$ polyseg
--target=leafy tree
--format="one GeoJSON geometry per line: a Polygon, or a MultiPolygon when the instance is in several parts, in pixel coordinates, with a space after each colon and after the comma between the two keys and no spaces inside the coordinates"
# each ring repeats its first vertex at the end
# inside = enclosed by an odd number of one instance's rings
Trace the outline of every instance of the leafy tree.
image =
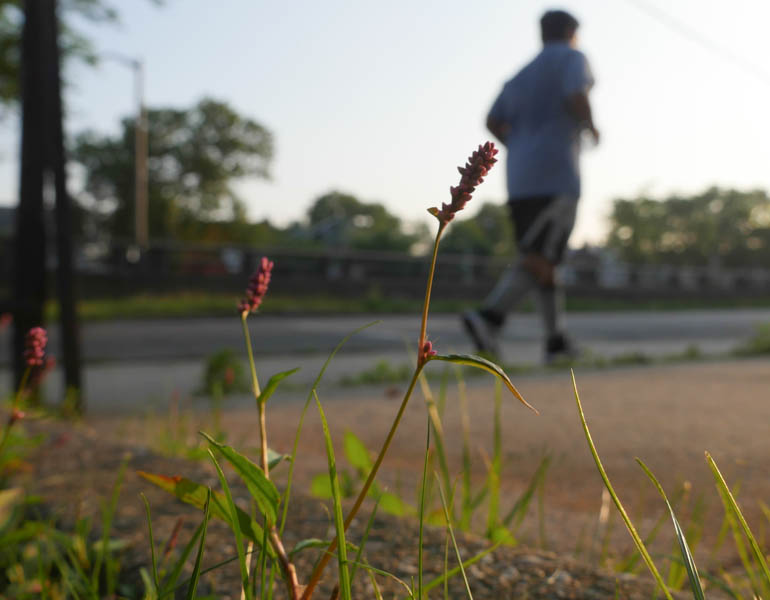
{"type": "Polygon", "coordinates": [[[403,229],[401,220],[389,212],[382,204],[361,202],[354,196],[336,191],[332,191],[318,198],[310,208],[308,212],[309,225],[308,234],[311,238],[327,245],[336,245],[365,250],[381,250],[407,252],[418,240],[419,235],[406,233],[403,229]]]}
{"type": "MultiPolygon", "coordinates": [[[[23,0],[0,0],[0,108],[9,108],[16,104],[20,96],[20,82],[19,78],[21,57],[20,50],[21,33],[23,24],[23,0]]],[[[60,25],[61,29],[59,39],[64,60],[72,59],[79,60],[92,64],[96,63],[98,59],[90,40],[71,25],[69,17],[73,16],[95,23],[116,24],[119,20],[119,15],[116,9],[106,0],[59,0],[60,25]]],[[[158,5],[161,0],[153,0],[158,5]]]]}
{"type": "Polygon", "coordinates": [[[442,243],[442,251],[451,253],[485,255],[495,255],[512,256],[515,252],[512,227],[509,212],[507,206],[493,203],[484,203],[473,217],[455,222],[448,231],[442,243]]]}
{"type": "MultiPolygon", "coordinates": [[[[231,186],[234,180],[249,176],[267,178],[273,151],[272,137],[269,131],[257,122],[239,115],[226,103],[204,98],[189,110],[167,108],[148,110],[148,194],[150,235],[155,238],[173,237],[182,239],[194,237],[198,223],[222,220],[245,222],[245,207],[231,186]]],[[[127,118],[122,121],[122,133],[116,136],[106,136],[90,131],[80,134],[75,140],[72,156],[84,169],[84,189],[80,199],[102,221],[113,236],[129,237],[133,231],[134,199],[134,118],[127,118]]]]}
{"type": "Polygon", "coordinates": [[[631,263],[645,263],[701,265],[715,263],[732,266],[766,265],[770,259],[770,198],[765,190],[742,191],[713,187],[700,194],[688,197],[672,196],[659,201],[646,197],[615,200],[611,217],[611,226],[606,245],[616,250],[622,259],[631,263]]]}

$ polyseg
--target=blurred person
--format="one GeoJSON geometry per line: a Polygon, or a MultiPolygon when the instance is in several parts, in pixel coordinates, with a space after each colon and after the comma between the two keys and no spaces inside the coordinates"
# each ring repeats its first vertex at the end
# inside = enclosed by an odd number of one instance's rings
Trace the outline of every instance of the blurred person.
{"type": "Polygon", "coordinates": [[[587,131],[596,144],[599,140],[599,133],[594,124],[588,94],[595,81],[585,55],[576,49],[578,20],[563,10],[551,10],[542,15],[540,24],[543,47],[539,54],[506,83],[490,110],[487,119],[487,128],[507,149],[507,171],[508,203],[513,224],[518,252],[516,260],[502,276],[478,309],[463,312],[462,321],[479,352],[499,356],[499,339],[507,314],[531,292],[535,291],[545,330],[545,362],[549,363],[561,358],[574,358],[575,348],[564,329],[564,295],[555,273],[564,256],[568,239],[573,228],[580,191],[579,158],[582,134],[587,131]]]}

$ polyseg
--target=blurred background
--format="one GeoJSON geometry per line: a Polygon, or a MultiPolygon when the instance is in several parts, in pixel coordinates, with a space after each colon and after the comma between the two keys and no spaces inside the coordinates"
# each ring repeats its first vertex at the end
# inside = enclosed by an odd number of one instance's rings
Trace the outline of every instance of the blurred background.
{"type": "MultiPolygon", "coordinates": [[[[11,313],[37,305],[21,322],[77,314],[86,319],[231,315],[236,298],[263,253],[277,262],[266,313],[393,312],[414,310],[421,298],[433,225],[425,209],[448,199],[448,186],[456,184],[456,168],[476,145],[490,137],[483,126],[487,111],[505,81],[540,50],[538,20],[549,2],[313,3],[272,4],[235,1],[216,7],[202,0],[115,1],[59,0],[57,11],[66,185],[55,195],[44,173],[32,222],[16,217],[24,191],[22,72],[23,2],[0,1],[0,312],[11,313]],[[44,272],[24,294],[13,289],[17,271],[44,272]],[[13,245],[22,222],[38,223],[24,235],[32,250],[13,245]],[[65,219],[54,208],[64,190],[69,208],[65,219]]],[[[611,3],[575,0],[564,6],[580,19],[579,44],[588,57],[597,81],[591,97],[603,143],[583,154],[583,194],[564,276],[572,310],[770,307],[770,120],[766,117],[770,75],[764,64],[769,6],[753,1],[718,2],[627,0],[611,3]]],[[[497,168],[451,227],[442,244],[434,308],[452,312],[482,297],[514,254],[505,200],[504,168],[497,168]]],[[[52,64],[39,34],[30,44],[29,61],[52,64]]],[[[73,326],[69,354],[81,353],[73,326]]],[[[748,329],[765,318],[761,311],[746,319],[748,329]]],[[[27,102],[51,95],[43,85],[27,102]]],[[[6,347],[0,361],[11,363],[6,347]]]]}

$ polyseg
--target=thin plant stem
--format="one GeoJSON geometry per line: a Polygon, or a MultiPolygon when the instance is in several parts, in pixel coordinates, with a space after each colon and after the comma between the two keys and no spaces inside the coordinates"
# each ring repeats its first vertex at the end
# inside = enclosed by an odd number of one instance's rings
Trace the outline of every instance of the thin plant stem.
{"type": "Polygon", "coordinates": [[[247,351],[252,382],[253,391],[257,405],[259,419],[260,433],[260,446],[261,464],[265,475],[269,480],[268,450],[267,446],[266,423],[266,419],[264,405],[259,399],[260,395],[260,388],[257,375],[250,336],[247,323],[247,319],[248,313],[244,312],[241,317],[243,330],[247,351]]]}
{"type": "Polygon", "coordinates": [[[249,330],[247,324],[247,314],[243,313],[241,318],[244,336],[249,360],[249,364],[252,380],[253,392],[256,398],[258,398],[260,394],[260,388],[257,376],[249,330]]]}
{"type": "MultiPolygon", "coordinates": [[[[27,366],[23,374],[12,404],[11,415],[18,409],[23,393],[31,373],[31,367],[27,366]]],[[[13,421],[9,419],[3,428],[2,434],[2,438],[0,438],[0,456],[4,450],[8,440],[11,429],[13,425],[13,421]]]]}
{"type": "MultiPolygon", "coordinates": [[[[414,373],[396,416],[380,451],[375,461],[367,479],[360,492],[344,523],[345,532],[360,508],[375,478],[379,468],[391,443],[421,372],[423,365],[418,365],[414,373]]],[[[302,600],[307,600],[311,597],[312,593],[337,546],[336,538],[331,540],[326,550],[314,570],[302,596],[302,600]]]]}
{"type": "Polygon", "coordinates": [[[434,243],[432,256],[426,289],[421,321],[421,328],[418,343],[418,361],[421,360],[422,352],[422,348],[425,341],[427,326],[427,320],[434,276],[440,239],[446,224],[442,222],[439,226],[434,243]]]}

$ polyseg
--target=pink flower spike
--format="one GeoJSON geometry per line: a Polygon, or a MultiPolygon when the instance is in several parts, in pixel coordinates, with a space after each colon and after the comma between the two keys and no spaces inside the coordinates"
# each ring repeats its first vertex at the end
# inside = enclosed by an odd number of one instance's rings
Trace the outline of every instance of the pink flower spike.
{"type": "Polygon", "coordinates": [[[247,287],[245,296],[238,305],[238,312],[245,316],[256,311],[260,305],[267,291],[271,278],[271,273],[274,263],[263,256],[259,266],[250,279],[247,287]]]}
{"type": "Polygon", "coordinates": [[[24,357],[26,363],[28,367],[43,366],[47,341],[47,335],[46,330],[41,327],[34,327],[28,331],[26,335],[24,357]]]}
{"type": "Polygon", "coordinates": [[[449,204],[443,203],[441,209],[433,207],[429,209],[430,213],[437,217],[442,224],[447,224],[453,219],[456,213],[464,208],[466,203],[470,200],[476,187],[481,184],[491,168],[498,160],[494,157],[498,152],[493,143],[488,141],[484,145],[480,145],[469,158],[464,167],[457,167],[461,177],[459,185],[450,187],[451,202],[449,204]]]}

